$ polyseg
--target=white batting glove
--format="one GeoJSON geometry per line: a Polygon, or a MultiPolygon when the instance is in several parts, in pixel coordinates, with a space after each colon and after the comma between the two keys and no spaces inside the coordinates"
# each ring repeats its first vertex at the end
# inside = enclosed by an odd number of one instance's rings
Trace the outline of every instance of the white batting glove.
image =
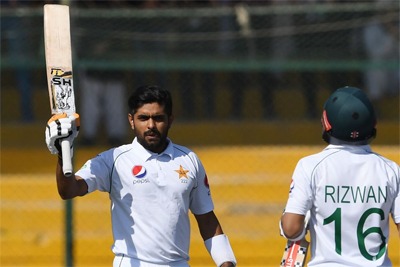
{"type": "Polygon", "coordinates": [[[45,138],[47,146],[51,154],[57,154],[61,153],[60,140],[66,138],[68,139],[71,145],[71,154],[72,156],[73,143],[74,139],[78,136],[80,124],[79,114],[75,113],[75,114],[69,116],[64,113],[56,114],[50,118],[47,124],[45,131],[45,138]]]}

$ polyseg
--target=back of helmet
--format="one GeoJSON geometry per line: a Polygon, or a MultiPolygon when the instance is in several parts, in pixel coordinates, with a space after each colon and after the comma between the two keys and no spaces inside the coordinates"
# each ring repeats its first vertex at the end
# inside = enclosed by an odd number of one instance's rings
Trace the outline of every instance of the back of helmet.
{"type": "Polygon", "coordinates": [[[323,132],[322,137],[327,143],[334,144],[364,145],[369,143],[376,137],[376,115],[372,104],[365,93],[360,89],[353,87],[344,87],[338,89],[329,97],[325,103],[321,120],[323,128],[323,132]]]}

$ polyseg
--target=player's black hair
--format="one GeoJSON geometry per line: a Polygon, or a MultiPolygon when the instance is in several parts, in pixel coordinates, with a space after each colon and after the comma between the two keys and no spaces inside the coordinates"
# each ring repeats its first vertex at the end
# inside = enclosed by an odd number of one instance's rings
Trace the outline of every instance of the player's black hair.
{"type": "Polygon", "coordinates": [[[128,100],[128,104],[129,110],[132,115],[136,113],[138,109],[144,105],[144,104],[155,103],[155,102],[163,106],[167,115],[170,116],[172,115],[172,98],[170,92],[167,90],[155,85],[144,85],[146,86],[141,86],[136,89],[131,95],[128,100]]]}

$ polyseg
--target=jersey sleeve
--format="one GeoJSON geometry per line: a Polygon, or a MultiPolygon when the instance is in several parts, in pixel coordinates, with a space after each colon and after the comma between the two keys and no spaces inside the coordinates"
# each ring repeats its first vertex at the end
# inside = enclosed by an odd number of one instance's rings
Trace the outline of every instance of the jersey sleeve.
{"type": "Polygon", "coordinates": [[[196,177],[195,186],[192,191],[190,197],[190,205],[189,207],[192,212],[197,215],[208,213],[214,209],[213,201],[212,200],[207,176],[204,167],[196,155],[194,157],[196,164],[196,177]]]}
{"type": "Polygon", "coordinates": [[[293,173],[292,180],[290,187],[289,196],[286,207],[285,208],[285,212],[287,212],[304,215],[311,209],[312,203],[311,175],[311,171],[307,169],[307,165],[304,160],[300,160],[297,165],[293,173]]]}
{"type": "Polygon", "coordinates": [[[394,189],[396,190],[394,196],[394,200],[392,210],[392,216],[395,223],[398,224],[400,223],[400,169],[398,164],[394,163],[395,167],[394,168],[395,172],[394,176],[394,189]]]}
{"type": "Polygon", "coordinates": [[[105,192],[110,192],[111,188],[111,180],[110,176],[111,171],[110,160],[108,160],[111,156],[110,151],[106,151],[87,161],[77,173],[76,171],[76,175],[79,176],[85,180],[88,186],[88,193],[90,193],[97,190],[105,192]]]}

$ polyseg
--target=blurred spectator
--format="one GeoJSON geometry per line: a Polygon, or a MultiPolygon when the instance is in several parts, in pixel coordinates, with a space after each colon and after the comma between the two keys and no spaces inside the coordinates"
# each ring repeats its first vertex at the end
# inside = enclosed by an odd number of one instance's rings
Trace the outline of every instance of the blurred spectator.
{"type": "MultiPolygon", "coordinates": [[[[221,0],[215,0],[211,2],[216,6],[223,7],[230,7],[234,8],[235,12],[224,16],[220,16],[219,21],[219,30],[221,34],[221,37],[217,44],[217,52],[218,56],[224,60],[229,58],[234,59],[236,55],[237,50],[235,49],[240,43],[234,39],[226,38],[225,39],[224,34],[238,32],[240,29],[239,23],[237,19],[237,10],[235,7],[243,1],[221,0]]],[[[228,85],[231,92],[232,105],[230,114],[232,119],[236,120],[241,118],[243,114],[244,90],[245,92],[247,86],[246,79],[247,76],[245,72],[237,71],[230,71],[228,77],[229,81],[228,85]]]]}
{"type": "MultiPolygon", "coordinates": [[[[302,39],[298,40],[298,45],[301,43],[307,44],[307,47],[299,47],[297,53],[304,54],[307,60],[318,60],[330,58],[343,59],[349,59],[352,52],[350,44],[352,40],[351,35],[351,30],[342,30],[340,31],[331,31],[328,36],[326,32],[314,32],[310,34],[306,34],[301,37],[302,39]],[[312,40],[312,42],[303,42],[307,39],[312,40]]],[[[316,69],[301,71],[301,83],[306,106],[306,118],[317,118],[320,114],[319,106],[317,102],[317,95],[321,85],[332,92],[338,88],[346,86],[349,83],[347,71],[329,70],[325,73],[315,68],[316,69]],[[326,78],[322,82],[317,79],[319,74],[327,74],[321,76],[326,78]]],[[[306,13],[303,19],[304,25],[313,26],[317,29],[319,24],[332,23],[339,19],[342,20],[350,17],[353,15],[347,12],[337,13],[326,13],[320,12],[318,11],[306,13]]],[[[330,4],[334,3],[338,4],[345,3],[345,1],[331,0],[307,0],[304,4],[330,4]]]]}
{"type": "MultiPolygon", "coordinates": [[[[121,70],[117,69],[110,69],[106,66],[98,67],[90,66],[80,72],[80,76],[81,90],[79,90],[81,99],[81,125],[82,132],[81,145],[87,146],[94,145],[97,139],[105,128],[108,145],[115,146],[123,144],[125,140],[126,129],[128,125],[127,116],[127,110],[125,110],[124,105],[114,104],[126,102],[125,92],[126,93],[125,73],[121,70]],[[105,123],[105,127],[101,126],[105,123]]],[[[106,34],[100,36],[96,35],[96,28],[86,28],[92,35],[91,39],[84,39],[85,47],[89,47],[90,55],[85,55],[97,60],[105,60],[113,50],[112,40],[105,37],[106,34]]],[[[77,6],[88,8],[108,8],[123,7],[123,1],[78,1],[77,6]]],[[[116,31],[118,26],[109,22],[106,28],[103,24],[102,29],[103,33],[107,31],[116,31]]],[[[96,22],[92,21],[92,24],[87,24],[87,27],[97,27],[96,22]]]]}
{"type": "Polygon", "coordinates": [[[247,74],[246,72],[236,71],[232,71],[234,72],[230,72],[229,81],[229,90],[231,91],[232,95],[232,111],[230,112],[232,121],[233,120],[238,120],[242,118],[244,110],[244,92],[246,91],[248,83],[247,80],[247,74]]]}
{"type": "Polygon", "coordinates": [[[195,90],[200,90],[202,97],[202,112],[206,119],[212,119],[215,115],[215,107],[216,103],[214,102],[215,78],[215,74],[211,71],[202,71],[198,72],[192,71],[180,71],[180,84],[182,109],[182,114],[180,117],[184,120],[191,120],[195,119],[196,112],[195,111],[195,102],[194,100],[196,97],[194,93],[195,90]],[[198,78],[200,87],[196,87],[196,78],[198,78]]]}
{"type": "MultiPolygon", "coordinates": [[[[231,39],[225,40],[224,46],[220,46],[220,48],[224,48],[220,52],[223,56],[228,56],[234,60],[237,56],[249,59],[253,58],[255,54],[255,48],[254,41],[251,35],[252,31],[251,20],[250,15],[247,9],[247,3],[244,1],[221,1],[222,3],[231,5],[234,9],[234,16],[226,17],[225,21],[221,20],[223,28],[220,30],[225,31],[236,32],[240,33],[240,38],[233,42],[231,39]]],[[[232,96],[232,104],[231,119],[236,120],[241,119],[244,114],[244,102],[245,96],[244,92],[248,89],[249,82],[246,81],[249,79],[249,73],[245,70],[232,70],[230,73],[228,86],[232,96]]]]}
{"type": "Polygon", "coordinates": [[[110,145],[115,146],[122,144],[124,140],[128,120],[124,120],[126,112],[122,105],[115,105],[115,103],[121,103],[125,102],[125,94],[126,86],[124,82],[124,76],[121,71],[99,70],[87,70],[81,78],[82,85],[80,90],[82,99],[81,107],[82,141],[82,145],[94,145],[99,132],[103,129],[107,129],[107,140],[110,145]],[[105,123],[106,127],[99,127],[105,123]]]}
{"type": "MultiPolygon", "coordinates": [[[[180,89],[182,108],[182,115],[179,117],[185,120],[194,120],[196,115],[195,108],[195,100],[196,96],[195,91],[200,90],[202,98],[202,114],[208,119],[212,119],[215,114],[215,105],[213,96],[215,92],[215,73],[211,71],[189,70],[180,70],[180,89]],[[199,87],[196,87],[196,81],[199,80],[199,87]]],[[[209,24],[206,25],[207,17],[190,17],[185,25],[187,27],[181,27],[178,31],[185,33],[191,33],[209,31],[209,24]]],[[[211,47],[207,46],[207,42],[196,41],[184,42],[184,44],[179,51],[187,56],[194,55],[208,54],[212,51],[208,51],[211,47]]],[[[178,7],[191,7],[195,8],[200,7],[209,7],[212,3],[219,5],[221,1],[204,0],[206,1],[175,1],[175,5],[178,7]]],[[[225,16],[222,16],[221,20],[224,20],[225,16]]],[[[217,27],[223,27],[223,25],[217,25],[217,27]]]]}
{"type": "MultiPolygon", "coordinates": [[[[295,41],[293,37],[294,31],[293,15],[288,12],[276,12],[271,17],[271,37],[268,45],[269,49],[269,57],[272,62],[282,63],[290,59],[295,50],[295,41]]],[[[279,88],[284,84],[283,78],[286,73],[281,70],[276,71],[270,71],[261,73],[262,90],[263,116],[264,119],[276,119],[276,114],[274,100],[274,91],[279,88]]],[[[292,0],[271,0],[269,4],[273,7],[284,6],[288,7],[296,2],[292,0]]]]}
{"type": "MultiPolygon", "coordinates": [[[[368,25],[364,28],[363,35],[365,50],[370,64],[381,64],[386,62],[384,61],[397,61],[397,67],[399,67],[399,19],[397,13],[397,18],[392,21],[380,21],[377,17],[373,18],[368,25]]],[[[387,95],[394,95],[399,93],[399,87],[400,73],[399,69],[392,69],[378,68],[374,67],[366,71],[364,75],[365,85],[372,100],[378,100],[387,95]]],[[[386,1],[378,1],[377,5],[382,5],[386,4],[386,1]]]]}
{"type": "MultiPolygon", "coordinates": [[[[3,16],[1,19],[1,29],[2,41],[6,38],[6,43],[1,45],[6,47],[7,57],[16,65],[15,74],[16,86],[19,92],[20,98],[20,112],[22,121],[27,122],[31,122],[34,118],[34,112],[32,102],[33,99],[32,74],[28,61],[34,57],[33,53],[38,51],[30,49],[31,40],[29,34],[29,20],[23,16],[3,16]]],[[[1,0],[1,8],[14,8],[31,7],[39,5],[43,5],[43,2],[37,1],[1,0]]]]}
{"type": "MultiPolygon", "coordinates": [[[[303,71],[301,74],[301,81],[303,93],[305,99],[306,109],[306,118],[312,119],[319,118],[321,111],[319,108],[317,100],[318,90],[321,89],[321,85],[318,80],[318,71],[303,71]]],[[[331,93],[337,88],[348,86],[349,82],[347,73],[332,70],[326,73],[325,88],[331,93]]]]}
{"type": "MultiPolygon", "coordinates": [[[[140,38],[134,38],[133,43],[133,53],[135,58],[147,57],[149,54],[155,60],[164,62],[167,55],[166,50],[167,45],[165,40],[148,40],[138,37],[140,38]]],[[[164,88],[168,88],[168,76],[165,70],[156,70],[152,73],[146,70],[135,70],[133,74],[133,88],[136,88],[145,84],[156,84],[164,88]],[[154,77],[148,79],[148,75],[152,74],[154,74],[154,77]]],[[[149,36],[154,36],[158,34],[163,34],[170,25],[170,23],[158,23],[156,27],[150,23],[148,19],[133,19],[132,27],[127,30],[129,31],[143,35],[149,34],[149,36]]],[[[125,4],[133,8],[140,9],[153,9],[170,6],[172,3],[168,1],[158,0],[143,0],[139,1],[129,1],[125,4]]]]}

